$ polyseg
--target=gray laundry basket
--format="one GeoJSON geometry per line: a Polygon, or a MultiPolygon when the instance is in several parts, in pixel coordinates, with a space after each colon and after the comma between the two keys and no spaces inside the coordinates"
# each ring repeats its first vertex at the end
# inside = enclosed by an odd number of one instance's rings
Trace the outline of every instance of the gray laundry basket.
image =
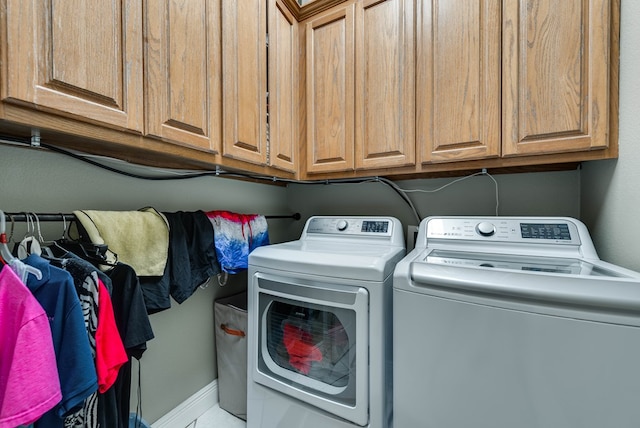
{"type": "Polygon", "coordinates": [[[214,306],[214,313],[219,399],[219,407],[246,421],[247,403],[247,340],[246,336],[247,328],[247,292],[216,300],[214,306]]]}

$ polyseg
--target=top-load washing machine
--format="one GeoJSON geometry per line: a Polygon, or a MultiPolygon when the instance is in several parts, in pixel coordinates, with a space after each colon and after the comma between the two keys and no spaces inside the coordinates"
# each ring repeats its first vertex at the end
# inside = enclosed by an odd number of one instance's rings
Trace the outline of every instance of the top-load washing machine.
{"type": "Polygon", "coordinates": [[[404,236],[400,221],[390,217],[330,217],[315,216],[307,221],[299,240],[257,248],[249,255],[247,427],[266,428],[274,427],[337,428],[370,427],[383,428],[391,426],[392,408],[391,309],[393,271],[397,262],[405,255],[404,236]]]}
{"type": "Polygon", "coordinates": [[[470,428],[637,428],[640,424],[640,274],[602,261],[598,257],[586,227],[576,219],[540,217],[431,217],[421,221],[415,249],[397,264],[394,279],[394,419],[396,427],[470,428]]]}

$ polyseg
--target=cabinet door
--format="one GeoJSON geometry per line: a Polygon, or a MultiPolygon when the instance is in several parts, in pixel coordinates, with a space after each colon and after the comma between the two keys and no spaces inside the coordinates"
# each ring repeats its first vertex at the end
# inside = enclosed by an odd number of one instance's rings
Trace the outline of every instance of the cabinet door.
{"type": "Polygon", "coordinates": [[[414,42],[415,38],[414,11],[415,0],[365,0],[357,3],[355,27],[355,165],[357,169],[383,168],[410,165],[415,164],[415,89],[414,42]]]}
{"type": "Polygon", "coordinates": [[[266,107],[267,87],[266,72],[267,64],[266,27],[267,23],[266,0],[222,0],[222,44],[223,156],[260,164],[267,164],[267,118],[266,107]]]}
{"type": "Polygon", "coordinates": [[[216,149],[221,137],[220,36],[220,10],[218,1],[198,0],[147,0],[145,4],[146,33],[145,84],[147,134],[205,150],[216,149]]]}
{"type": "Polygon", "coordinates": [[[34,106],[38,108],[92,122],[111,125],[118,128],[139,131],[143,130],[142,45],[142,3],[138,0],[6,0],[7,74],[7,84],[3,94],[3,101],[34,106]]]}
{"type": "Polygon", "coordinates": [[[527,1],[504,1],[503,35],[503,149],[506,156],[564,152],[603,148],[608,145],[609,105],[609,58],[610,0],[549,0],[527,1]]]}
{"type": "Polygon", "coordinates": [[[269,76],[269,162],[272,166],[292,172],[296,171],[297,167],[298,135],[297,117],[298,93],[298,37],[297,22],[285,5],[280,0],[269,0],[269,76]]]}
{"type": "Polygon", "coordinates": [[[418,1],[417,22],[417,127],[418,141],[423,163],[478,159],[500,156],[500,0],[481,0],[475,1],[453,0],[441,1],[435,0],[431,2],[418,1]]]}
{"type": "Polygon", "coordinates": [[[306,25],[307,133],[307,172],[328,172],[353,170],[354,166],[354,14],[355,6],[351,4],[309,21],[306,25]]]}

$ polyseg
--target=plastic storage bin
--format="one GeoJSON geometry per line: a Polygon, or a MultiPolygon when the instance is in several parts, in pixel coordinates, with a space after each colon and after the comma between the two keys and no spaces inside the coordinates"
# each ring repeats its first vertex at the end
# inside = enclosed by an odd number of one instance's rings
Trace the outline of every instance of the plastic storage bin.
{"type": "Polygon", "coordinates": [[[247,340],[246,336],[247,328],[247,292],[216,300],[214,306],[214,314],[219,397],[219,404],[221,408],[242,419],[246,420],[247,406],[247,340]]]}

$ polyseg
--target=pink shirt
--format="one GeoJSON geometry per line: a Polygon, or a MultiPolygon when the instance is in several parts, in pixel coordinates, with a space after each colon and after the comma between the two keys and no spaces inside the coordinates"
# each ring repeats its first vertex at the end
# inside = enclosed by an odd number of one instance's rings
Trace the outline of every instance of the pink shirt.
{"type": "Polygon", "coordinates": [[[11,428],[32,423],[57,404],[62,398],[49,320],[43,309],[29,290],[8,266],[3,266],[0,275],[0,428],[11,428]]]}

